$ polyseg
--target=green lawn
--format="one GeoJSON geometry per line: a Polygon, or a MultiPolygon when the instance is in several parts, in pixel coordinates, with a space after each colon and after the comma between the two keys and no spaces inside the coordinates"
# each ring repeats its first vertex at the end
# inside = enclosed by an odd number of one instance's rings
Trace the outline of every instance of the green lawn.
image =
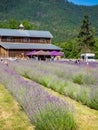
{"type": "Polygon", "coordinates": [[[0,130],[34,130],[34,128],[32,124],[30,124],[30,122],[28,118],[23,111],[22,112],[18,104],[13,98],[11,94],[6,90],[4,86],[0,84],[0,130]]]}

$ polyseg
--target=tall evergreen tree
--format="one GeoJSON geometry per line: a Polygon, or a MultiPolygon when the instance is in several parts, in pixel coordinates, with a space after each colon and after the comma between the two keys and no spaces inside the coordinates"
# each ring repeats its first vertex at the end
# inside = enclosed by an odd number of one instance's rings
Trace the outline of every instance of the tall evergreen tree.
{"type": "Polygon", "coordinates": [[[83,20],[82,23],[81,28],[80,26],[80,31],[78,35],[78,48],[80,53],[84,53],[91,52],[94,50],[95,41],[94,36],[94,32],[92,26],[91,28],[91,23],[90,23],[88,15],[85,15],[83,20]]]}

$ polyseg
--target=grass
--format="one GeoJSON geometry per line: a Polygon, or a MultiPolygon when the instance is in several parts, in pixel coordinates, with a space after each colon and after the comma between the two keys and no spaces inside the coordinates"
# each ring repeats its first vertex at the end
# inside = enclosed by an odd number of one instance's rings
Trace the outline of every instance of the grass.
{"type": "Polygon", "coordinates": [[[50,106],[49,104],[44,108],[42,108],[44,109],[40,111],[40,109],[37,113],[37,114],[34,115],[35,120],[34,121],[35,127],[36,125],[35,129],[38,130],[77,130],[77,126],[78,127],[75,120],[73,115],[72,112],[66,112],[64,107],[60,106],[53,107],[52,103],[50,106]]]}
{"type": "Polygon", "coordinates": [[[35,62],[28,60],[26,61],[22,61],[11,63],[9,63],[9,67],[23,76],[32,80],[44,86],[52,89],[59,93],[70,97],[75,100],[79,102],[81,102],[86,105],[93,109],[98,110],[98,79],[97,81],[98,73],[97,75],[98,64],[93,63],[90,63],[90,70],[88,74],[86,71],[86,65],[81,63],[80,65],[63,63],[59,63],[53,62],[55,63],[49,62],[40,62],[42,61],[35,62]],[[97,65],[96,66],[96,67],[93,66],[97,65]]]}
{"type": "Polygon", "coordinates": [[[25,114],[23,114],[25,113],[21,111],[21,109],[18,104],[13,98],[9,92],[5,89],[3,85],[0,84],[0,130],[34,130],[33,124],[32,126],[29,120],[25,114]]]}
{"type": "MultiPolygon", "coordinates": [[[[0,130],[34,130],[34,127],[30,124],[28,119],[25,114],[21,111],[19,106],[18,105],[18,104],[4,87],[5,86],[0,85],[0,130]]],[[[53,91],[53,90],[47,88],[43,88],[45,89],[49,92],[53,94],[54,95],[58,96],[58,97],[63,99],[69,102],[74,105],[75,109],[76,109],[76,113],[74,115],[76,120],[79,127],[79,129],[77,130],[98,130],[98,111],[96,110],[91,109],[88,107],[79,103],[76,101],[71,99],[71,98],[63,96],[64,95],[58,94],[59,93],[53,91]]]]}
{"type": "MultiPolygon", "coordinates": [[[[73,107],[65,101],[61,100],[57,97],[53,96],[47,92],[38,84],[32,81],[26,81],[19,75],[10,69],[6,66],[1,66],[0,69],[1,74],[0,81],[5,84],[6,88],[11,92],[22,108],[24,110],[35,127],[36,130],[76,130],[77,125],[75,122],[73,114],[73,107]],[[6,85],[5,83],[6,80],[6,85]]],[[[8,98],[7,101],[8,102],[9,102],[8,98]]],[[[16,116],[15,121],[17,118],[16,116]]],[[[12,108],[12,106],[9,107],[12,108]]],[[[19,127],[18,129],[20,129],[19,127]]]]}
{"type": "Polygon", "coordinates": [[[79,127],[78,130],[98,130],[98,111],[90,108],[84,105],[83,105],[80,103],[68,97],[66,97],[62,95],[57,92],[54,92],[53,90],[46,88],[44,88],[48,90],[46,91],[48,91],[54,95],[55,95],[69,102],[69,103],[73,104],[74,108],[75,106],[76,112],[74,115],[78,126],[79,127]]]}
{"type": "MultiPolygon", "coordinates": [[[[79,127],[79,130],[98,130],[98,98],[98,90],[97,88],[98,84],[97,86],[98,82],[94,79],[97,79],[97,73],[94,72],[98,72],[94,70],[98,68],[92,68],[92,72],[94,73],[90,73],[87,75],[88,74],[84,75],[83,76],[84,72],[83,74],[79,72],[80,73],[76,73],[72,71],[73,73],[70,74],[74,74],[71,79],[68,85],[70,86],[66,87],[65,88],[67,92],[67,96],[71,95],[70,97],[74,98],[74,94],[75,95],[77,96],[77,91],[79,91],[78,96],[77,100],[81,101],[84,104],[88,104],[88,100],[87,99],[91,98],[91,104],[93,100],[93,104],[92,108],[96,108],[96,110],[90,109],[90,108],[67,97],[62,96],[59,94],[52,91],[51,92],[54,94],[58,94],[56,95],[60,97],[71,103],[75,106],[76,111],[75,116],[77,123],[79,127]],[[88,98],[88,94],[92,95],[91,96],[91,97],[88,98]],[[79,89],[77,89],[78,87],[79,85],[79,89]],[[72,86],[75,85],[75,87],[72,86]],[[71,88],[72,87],[74,88],[71,88]],[[93,91],[90,91],[91,90],[93,91]]],[[[41,70],[35,71],[35,69],[31,69],[34,70],[36,73],[36,75],[40,73],[40,76],[36,76],[36,81],[38,77],[41,84],[42,82],[43,84],[43,85],[51,87],[49,86],[53,85],[52,88],[53,89],[57,91],[59,88],[57,87],[62,85],[61,84],[63,80],[52,80],[50,81],[52,82],[48,83],[50,80],[47,78],[44,80],[43,76],[47,74],[47,75],[51,73],[47,73],[47,71],[42,71],[43,68],[41,66],[39,69],[41,68],[41,70]],[[60,85],[59,83],[60,81],[60,85]],[[42,76],[41,75],[42,73],[42,76]],[[42,78],[42,81],[41,79],[42,78]]],[[[33,74],[35,78],[35,73],[33,72],[34,73],[29,73],[31,74],[31,78],[29,79],[32,79],[32,74],[33,74]]],[[[61,75],[58,77],[62,77],[61,75]]],[[[62,94],[62,90],[60,90],[61,92],[62,94]]],[[[48,88],[47,90],[50,91],[48,88]]],[[[53,78],[55,79],[54,76],[53,78]]],[[[56,78],[59,79],[61,78],[56,78]]],[[[31,70],[30,72],[32,72],[31,70]]]]}

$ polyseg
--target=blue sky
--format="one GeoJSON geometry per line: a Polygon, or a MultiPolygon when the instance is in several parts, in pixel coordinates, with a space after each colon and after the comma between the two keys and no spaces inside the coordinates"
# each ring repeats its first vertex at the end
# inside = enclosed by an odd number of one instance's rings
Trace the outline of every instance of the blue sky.
{"type": "Polygon", "coordinates": [[[72,2],[79,5],[89,5],[87,6],[94,5],[98,5],[98,0],[69,0],[67,1],[72,2]]]}

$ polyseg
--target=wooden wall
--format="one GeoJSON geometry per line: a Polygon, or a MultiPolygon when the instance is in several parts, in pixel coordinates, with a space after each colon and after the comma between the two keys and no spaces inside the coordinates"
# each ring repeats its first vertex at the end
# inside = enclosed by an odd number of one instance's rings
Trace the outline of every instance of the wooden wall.
{"type": "Polygon", "coordinates": [[[3,36],[2,38],[1,36],[1,42],[6,42],[10,43],[8,42],[22,43],[37,43],[46,44],[50,44],[51,43],[51,39],[49,38],[35,38],[29,37],[31,38],[27,37],[7,37],[3,36]]]}
{"type": "MultiPolygon", "coordinates": [[[[33,51],[33,49],[10,49],[12,50],[5,49],[1,47],[0,48],[0,57],[18,57],[23,58],[21,57],[26,57],[26,54],[31,51],[33,51]]],[[[50,50],[44,50],[47,51],[52,51],[50,50]]]]}
{"type": "MultiPolygon", "coordinates": [[[[0,38],[0,42],[12,43],[10,42],[15,43],[19,43],[17,44],[22,43],[24,44],[25,43],[34,43],[38,44],[36,43],[45,44],[50,44],[51,42],[51,38],[39,38],[33,37],[35,38],[29,37],[15,37],[3,36],[1,37],[0,38]]],[[[33,51],[32,49],[30,50],[31,49],[27,50],[29,49],[23,50],[24,49],[21,50],[17,49],[19,50],[15,49],[17,50],[7,50],[1,47],[0,48],[0,57],[25,57],[27,52],[33,51]]]]}
{"type": "Polygon", "coordinates": [[[3,49],[5,48],[0,47],[0,57],[8,57],[8,53],[7,50],[3,49]]]}

